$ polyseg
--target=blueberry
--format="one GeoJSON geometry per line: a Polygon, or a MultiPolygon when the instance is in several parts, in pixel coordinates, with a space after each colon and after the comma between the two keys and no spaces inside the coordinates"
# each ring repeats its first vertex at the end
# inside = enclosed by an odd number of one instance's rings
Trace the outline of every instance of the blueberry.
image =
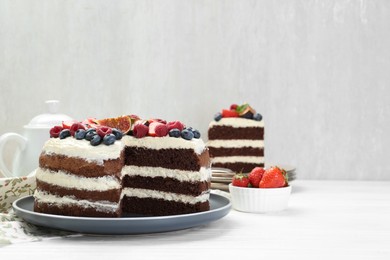
{"type": "Polygon", "coordinates": [[[92,146],[96,146],[100,144],[102,142],[102,138],[97,134],[93,135],[90,141],[90,143],[92,146]]]}
{"type": "Polygon", "coordinates": [[[177,138],[181,136],[181,133],[179,129],[175,128],[174,128],[169,131],[169,135],[170,137],[174,137],[177,138]]]}
{"type": "Polygon", "coordinates": [[[60,132],[59,137],[60,139],[64,139],[70,136],[71,136],[70,130],[68,129],[64,129],[60,132]]]}
{"type": "Polygon", "coordinates": [[[123,136],[123,133],[119,130],[115,128],[112,129],[112,134],[115,136],[116,140],[121,140],[123,136]]]}
{"type": "Polygon", "coordinates": [[[222,115],[219,111],[216,115],[215,113],[214,120],[216,121],[220,121],[222,119],[222,115]]]}
{"type": "Polygon", "coordinates": [[[79,130],[76,130],[74,137],[78,140],[80,140],[84,139],[86,134],[86,130],[82,129],[77,129],[79,130]]]}
{"type": "Polygon", "coordinates": [[[97,134],[96,131],[97,130],[92,129],[94,130],[89,130],[89,129],[86,131],[85,138],[87,141],[91,141],[93,137],[93,136],[97,134]]]}
{"type": "Polygon", "coordinates": [[[199,131],[195,129],[191,132],[193,132],[194,138],[199,139],[201,135],[199,131]]]}
{"type": "Polygon", "coordinates": [[[185,129],[192,132],[195,130],[191,127],[186,127],[185,129]]]}
{"type": "Polygon", "coordinates": [[[96,131],[96,129],[94,128],[88,128],[86,131],[86,133],[93,131],[97,132],[96,131]]]}
{"type": "Polygon", "coordinates": [[[108,134],[106,135],[105,135],[103,139],[103,143],[106,145],[113,145],[111,144],[115,143],[116,139],[116,136],[113,134],[108,134]]]}
{"type": "Polygon", "coordinates": [[[189,129],[185,129],[181,132],[181,136],[183,139],[190,140],[191,140],[194,136],[193,132],[188,130],[189,129]]]}
{"type": "Polygon", "coordinates": [[[253,120],[260,121],[262,120],[262,115],[259,113],[257,113],[253,115],[253,120]]]}

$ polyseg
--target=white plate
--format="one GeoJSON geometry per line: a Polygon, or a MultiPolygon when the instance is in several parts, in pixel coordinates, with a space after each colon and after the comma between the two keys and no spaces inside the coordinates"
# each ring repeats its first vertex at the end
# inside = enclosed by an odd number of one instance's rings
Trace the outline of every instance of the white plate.
{"type": "Polygon", "coordinates": [[[133,217],[111,218],[76,217],[38,213],[33,211],[33,206],[34,200],[33,196],[28,196],[17,200],[13,203],[13,207],[16,214],[28,222],[35,225],[75,232],[93,234],[108,234],[112,235],[123,234],[132,234],[153,233],[180,230],[203,225],[221,218],[228,214],[231,208],[231,204],[229,199],[223,196],[215,194],[210,194],[210,210],[203,212],[179,215],[150,217],[133,217]]]}

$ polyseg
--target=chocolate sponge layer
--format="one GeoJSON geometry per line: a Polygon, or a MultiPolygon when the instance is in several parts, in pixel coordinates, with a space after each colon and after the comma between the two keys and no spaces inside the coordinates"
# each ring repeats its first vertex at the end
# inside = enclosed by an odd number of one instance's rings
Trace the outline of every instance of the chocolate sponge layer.
{"type": "Polygon", "coordinates": [[[264,155],[264,149],[262,148],[245,147],[239,148],[229,148],[219,147],[217,148],[213,147],[209,147],[210,158],[211,157],[215,157],[236,156],[256,156],[263,157],[264,155]]]}
{"type": "Polygon", "coordinates": [[[193,171],[199,171],[201,167],[210,167],[209,153],[207,149],[200,155],[198,155],[191,149],[161,149],[157,150],[144,148],[140,147],[125,147],[125,165],[147,166],[150,167],[161,167],[171,169],[175,169],[193,171]]]}
{"type": "Polygon", "coordinates": [[[113,160],[107,160],[103,161],[103,164],[98,164],[95,162],[89,162],[83,159],[74,157],[69,157],[61,155],[55,155],[41,154],[39,161],[39,166],[53,171],[59,171],[59,170],[71,173],[78,176],[89,177],[100,177],[108,175],[112,176],[113,175],[119,178],[123,163],[124,160],[123,153],[120,158],[113,160]]]}
{"type": "Polygon", "coordinates": [[[221,126],[215,125],[208,129],[208,136],[209,140],[228,140],[232,139],[245,140],[247,139],[252,140],[264,140],[264,128],[262,127],[241,127],[221,126]]]}

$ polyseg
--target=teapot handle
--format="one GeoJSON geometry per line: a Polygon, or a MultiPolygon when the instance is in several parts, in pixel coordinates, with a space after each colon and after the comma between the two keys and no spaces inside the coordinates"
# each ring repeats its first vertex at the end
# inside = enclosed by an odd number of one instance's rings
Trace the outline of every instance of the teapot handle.
{"type": "Polygon", "coordinates": [[[5,152],[4,153],[6,143],[9,141],[15,141],[17,144],[19,148],[19,152],[23,151],[26,147],[27,139],[20,135],[15,133],[7,133],[0,136],[0,171],[7,177],[13,177],[13,175],[11,171],[6,166],[4,158],[5,152]]]}

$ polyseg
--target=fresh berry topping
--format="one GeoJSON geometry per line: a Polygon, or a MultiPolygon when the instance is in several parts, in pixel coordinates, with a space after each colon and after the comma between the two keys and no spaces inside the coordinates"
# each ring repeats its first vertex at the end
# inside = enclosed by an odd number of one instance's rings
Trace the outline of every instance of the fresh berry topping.
{"type": "Polygon", "coordinates": [[[233,104],[230,106],[230,110],[237,110],[235,109],[239,106],[237,104],[233,104]]]}
{"type": "Polygon", "coordinates": [[[181,136],[181,131],[179,129],[175,128],[174,128],[169,131],[169,135],[170,137],[174,137],[177,138],[181,136]]]}
{"type": "Polygon", "coordinates": [[[63,129],[70,129],[71,127],[74,123],[78,123],[79,122],[75,120],[72,120],[68,121],[63,121],[62,124],[63,129]]]}
{"type": "Polygon", "coordinates": [[[69,129],[64,129],[60,132],[59,137],[60,139],[64,139],[70,136],[71,136],[70,131],[69,129]]]}
{"type": "Polygon", "coordinates": [[[257,188],[259,187],[259,183],[262,178],[264,172],[265,172],[264,168],[260,167],[255,167],[249,174],[248,176],[251,186],[257,188]]]}
{"type": "Polygon", "coordinates": [[[115,135],[113,134],[109,134],[105,135],[103,139],[103,143],[106,145],[111,145],[115,143],[116,139],[115,135]]]}
{"type": "Polygon", "coordinates": [[[81,140],[85,138],[86,132],[87,131],[83,129],[79,129],[75,132],[74,136],[77,140],[81,140]]]}
{"type": "Polygon", "coordinates": [[[195,130],[192,131],[195,139],[199,139],[201,135],[199,131],[195,129],[195,130]]]}
{"type": "Polygon", "coordinates": [[[262,115],[259,113],[255,113],[253,116],[253,120],[260,121],[262,120],[262,115]]]}
{"type": "Polygon", "coordinates": [[[112,128],[110,127],[104,126],[100,126],[96,128],[96,133],[102,138],[106,135],[111,134],[112,132],[112,128]]]}
{"type": "Polygon", "coordinates": [[[89,119],[85,119],[82,123],[84,125],[88,127],[89,128],[94,127],[92,128],[97,128],[95,127],[99,124],[97,124],[97,119],[95,118],[87,118],[89,119]]]}
{"type": "Polygon", "coordinates": [[[155,122],[162,123],[163,124],[167,124],[166,120],[160,119],[156,118],[158,119],[150,119],[148,120],[149,124],[155,122]]]}
{"type": "Polygon", "coordinates": [[[93,135],[90,141],[90,143],[92,146],[96,146],[99,145],[102,141],[102,137],[101,139],[100,135],[96,134],[94,135],[93,135]]]}
{"type": "Polygon", "coordinates": [[[141,138],[147,135],[149,131],[149,127],[143,124],[137,124],[134,126],[133,133],[134,137],[139,138],[141,138]]]}
{"type": "Polygon", "coordinates": [[[223,118],[232,117],[237,117],[239,116],[238,112],[237,112],[234,110],[223,109],[222,112],[222,116],[223,118]]]}
{"type": "Polygon", "coordinates": [[[168,133],[168,129],[166,125],[162,123],[156,122],[151,122],[149,126],[149,136],[158,137],[163,137],[167,135],[168,133]]]}
{"type": "Polygon", "coordinates": [[[244,174],[235,174],[233,177],[232,181],[232,185],[234,186],[243,187],[248,187],[250,184],[248,176],[244,174]]]}
{"type": "Polygon", "coordinates": [[[181,132],[184,128],[184,125],[179,121],[171,121],[173,122],[169,122],[166,124],[169,132],[170,130],[175,128],[180,130],[181,132]]]}
{"type": "Polygon", "coordinates": [[[91,141],[94,135],[95,136],[97,134],[95,129],[91,128],[87,130],[86,131],[85,139],[88,141],[91,141]]]}
{"type": "Polygon", "coordinates": [[[190,140],[194,138],[194,136],[193,132],[187,129],[185,129],[181,132],[181,136],[183,139],[190,140]]]}
{"type": "Polygon", "coordinates": [[[216,121],[220,121],[222,119],[222,115],[219,111],[216,115],[215,113],[214,120],[216,121]]]}
{"type": "Polygon", "coordinates": [[[54,126],[54,127],[50,129],[50,137],[56,138],[59,137],[60,132],[64,129],[63,128],[62,126],[54,126]]]}
{"type": "Polygon", "coordinates": [[[274,166],[267,169],[265,171],[259,184],[259,188],[275,188],[284,187],[288,185],[286,177],[286,172],[278,167],[274,166]]]}
{"type": "Polygon", "coordinates": [[[79,129],[81,129],[85,130],[87,128],[84,125],[78,122],[73,124],[72,125],[70,128],[70,132],[72,136],[74,136],[76,131],[79,129]]]}
{"type": "Polygon", "coordinates": [[[112,129],[112,135],[113,133],[116,139],[117,140],[121,140],[123,136],[123,133],[119,130],[115,128],[112,129]]]}
{"type": "Polygon", "coordinates": [[[239,117],[243,118],[252,119],[254,114],[257,112],[248,104],[246,103],[242,105],[237,107],[236,109],[237,113],[238,111],[239,117]]]}
{"type": "Polygon", "coordinates": [[[114,118],[106,118],[104,119],[96,120],[97,124],[98,124],[102,126],[107,126],[107,127],[119,129],[122,133],[127,134],[131,129],[132,124],[132,120],[129,116],[125,115],[126,116],[122,116],[114,118]]]}

